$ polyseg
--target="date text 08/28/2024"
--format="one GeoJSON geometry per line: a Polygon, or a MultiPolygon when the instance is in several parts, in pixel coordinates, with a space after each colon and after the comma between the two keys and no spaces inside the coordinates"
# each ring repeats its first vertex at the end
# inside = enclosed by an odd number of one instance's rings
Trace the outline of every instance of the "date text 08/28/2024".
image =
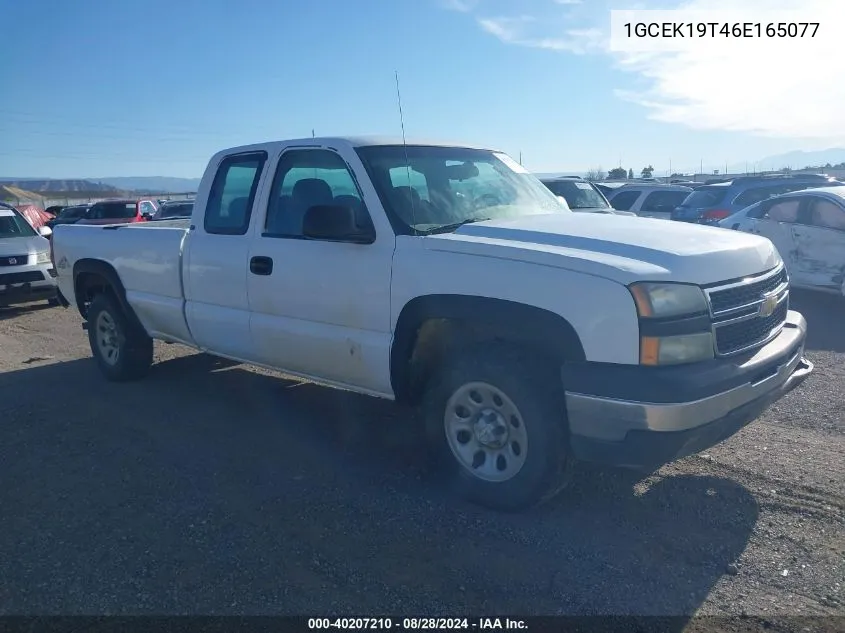
{"type": "Polygon", "coordinates": [[[377,618],[351,617],[353,618],[308,618],[307,625],[308,630],[402,630],[407,631],[482,630],[526,630],[528,626],[524,619],[500,618],[456,618],[414,617],[392,618],[385,617],[377,618]]]}

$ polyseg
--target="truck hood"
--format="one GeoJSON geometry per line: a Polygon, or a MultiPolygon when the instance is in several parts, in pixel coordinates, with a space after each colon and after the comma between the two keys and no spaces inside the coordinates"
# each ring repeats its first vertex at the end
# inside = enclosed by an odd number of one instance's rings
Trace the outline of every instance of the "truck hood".
{"type": "Polygon", "coordinates": [[[426,248],[457,253],[510,259],[569,269],[616,280],[622,283],[644,280],[680,281],[705,285],[755,274],[775,267],[781,260],[771,241],[759,236],[718,228],[657,219],[594,213],[568,213],[528,216],[506,220],[494,220],[465,225],[454,232],[426,237],[426,248]]]}
{"type": "MultiPolygon", "coordinates": [[[[8,237],[0,238],[0,258],[5,257],[12,257],[24,255],[33,255],[40,252],[49,252],[50,244],[46,238],[39,236],[31,236],[29,237],[8,237]]],[[[24,261],[18,263],[21,265],[28,263],[24,261]]]]}

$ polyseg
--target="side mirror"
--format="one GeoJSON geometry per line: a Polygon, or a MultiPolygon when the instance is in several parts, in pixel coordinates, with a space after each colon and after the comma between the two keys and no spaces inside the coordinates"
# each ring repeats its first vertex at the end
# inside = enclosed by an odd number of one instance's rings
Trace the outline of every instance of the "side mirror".
{"type": "Polygon", "coordinates": [[[37,229],[38,234],[43,237],[48,238],[52,235],[52,230],[49,226],[43,225],[37,229]]]}
{"type": "Polygon", "coordinates": [[[331,205],[319,205],[310,207],[306,212],[303,221],[303,236],[310,238],[331,241],[339,241],[363,244],[372,244],[375,240],[375,235],[372,228],[359,226],[355,211],[352,207],[331,205]]]}

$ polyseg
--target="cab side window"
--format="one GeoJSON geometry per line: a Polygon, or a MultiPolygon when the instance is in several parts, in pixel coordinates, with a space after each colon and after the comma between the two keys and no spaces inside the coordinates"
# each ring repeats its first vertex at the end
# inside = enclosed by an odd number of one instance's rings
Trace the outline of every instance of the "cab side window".
{"type": "Polygon", "coordinates": [[[280,158],[270,194],[263,235],[267,237],[303,238],[303,223],[306,211],[313,206],[343,206],[354,209],[360,227],[372,227],[371,221],[357,184],[345,161],[336,152],[320,149],[286,150],[280,158]]]}
{"type": "Polygon", "coordinates": [[[227,157],[223,160],[216,174],[211,189],[204,219],[204,228],[207,233],[227,235],[244,235],[248,230],[252,209],[258,186],[267,156],[264,151],[227,157]]]}

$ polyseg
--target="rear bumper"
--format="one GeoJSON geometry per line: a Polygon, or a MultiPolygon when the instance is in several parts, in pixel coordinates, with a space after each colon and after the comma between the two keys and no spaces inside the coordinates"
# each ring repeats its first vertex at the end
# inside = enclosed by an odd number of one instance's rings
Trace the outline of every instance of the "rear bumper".
{"type": "MultiPolygon", "coordinates": [[[[640,371],[651,401],[625,399],[601,394],[602,389],[614,391],[613,382],[598,384],[592,393],[566,392],[571,448],[575,457],[580,460],[616,466],[650,470],[672,461],[704,450],[726,439],[754,420],[768,407],[804,381],[813,370],[813,365],[803,357],[807,323],[799,313],[790,311],[785,328],[776,339],[759,350],[734,361],[723,359],[676,368],[674,374],[652,373],[652,368],[629,368],[632,372],[640,371]],[[682,398],[693,394],[695,399],[682,398]]],[[[607,375],[609,381],[619,377],[607,375]]]]}

